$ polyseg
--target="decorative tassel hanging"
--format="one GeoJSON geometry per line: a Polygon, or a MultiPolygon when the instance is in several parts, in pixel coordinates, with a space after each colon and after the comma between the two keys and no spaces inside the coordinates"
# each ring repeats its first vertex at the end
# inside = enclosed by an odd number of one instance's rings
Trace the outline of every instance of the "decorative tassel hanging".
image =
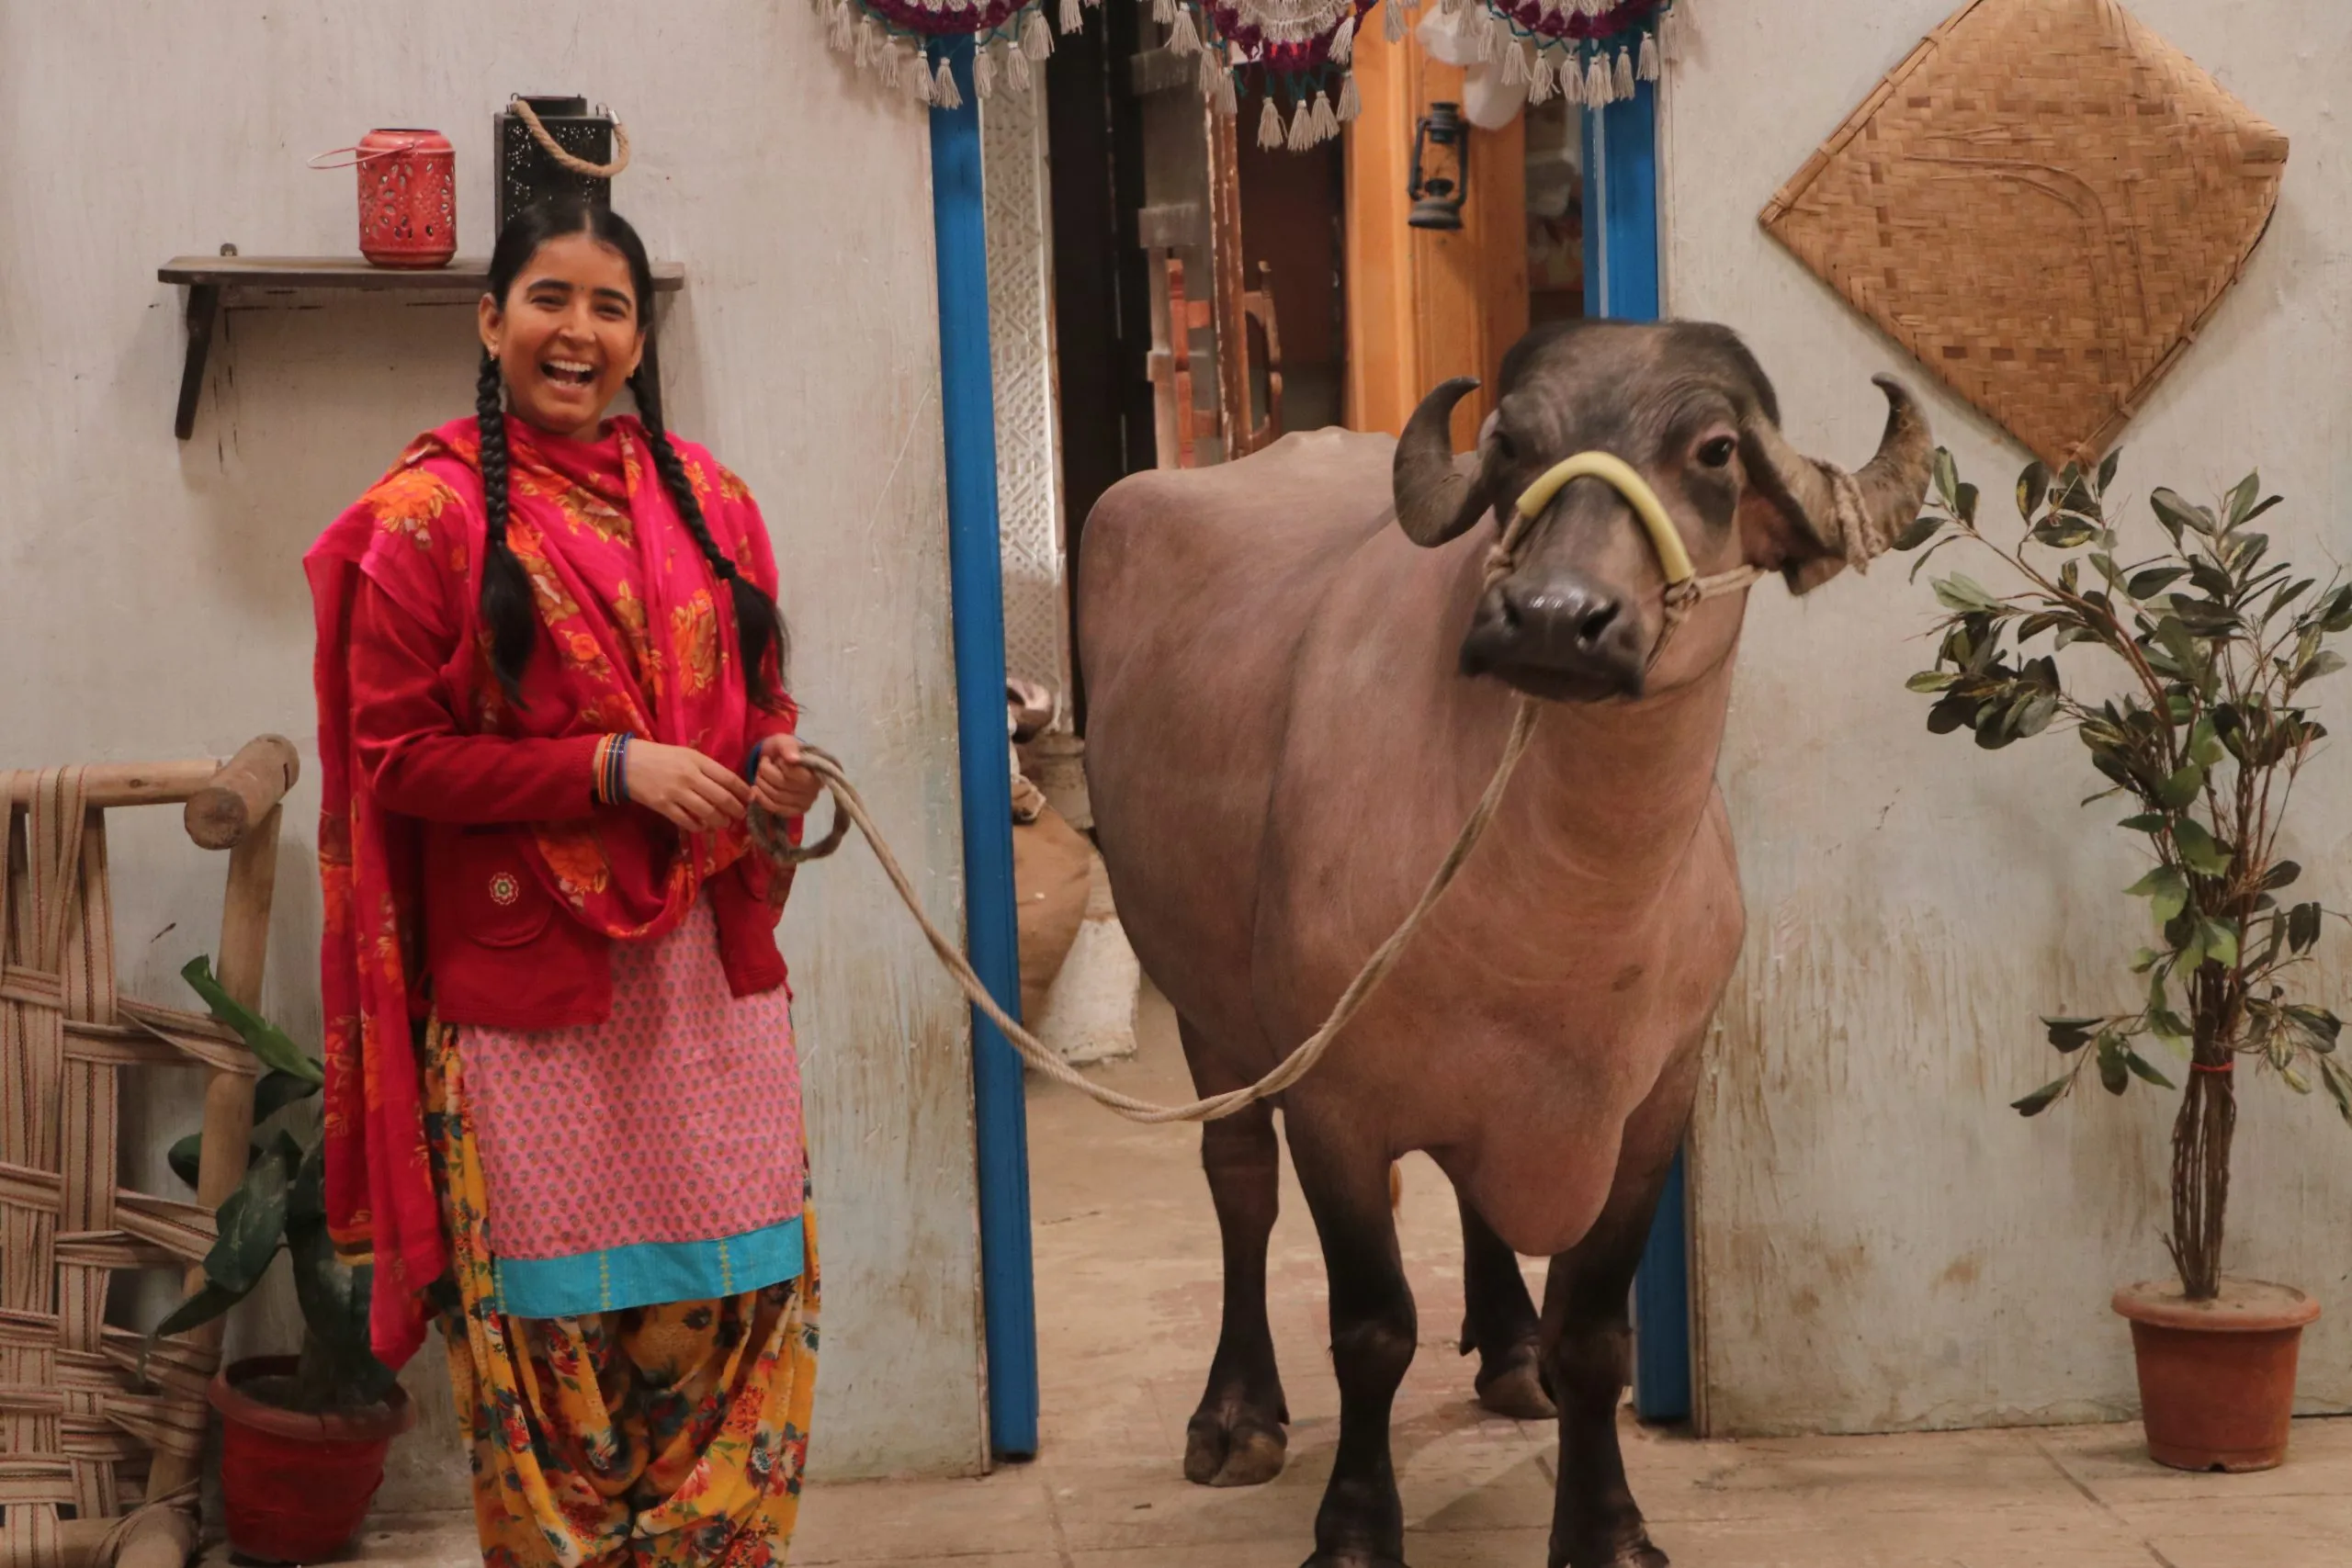
{"type": "Polygon", "coordinates": [[[1403,0],[1384,0],[1384,7],[1386,13],[1384,25],[1386,39],[1392,44],[1401,44],[1406,38],[1408,23],[1403,0]]]}
{"type": "Polygon", "coordinates": [[[1215,102],[1217,91],[1217,78],[1226,73],[1221,58],[1215,50],[1204,47],[1200,51],[1197,76],[1198,88],[1204,100],[1215,102]]]}
{"type": "Polygon", "coordinates": [[[1218,72],[1216,102],[1218,111],[1227,118],[1238,118],[1238,96],[1235,73],[1229,69],[1222,69],[1218,72]]]}
{"type": "Polygon", "coordinates": [[[932,100],[937,107],[945,110],[954,110],[963,107],[964,99],[953,74],[949,62],[944,58],[939,62],[932,100]]]}
{"type": "Polygon", "coordinates": [[[1062,32],[1066,34],[1075,33],[1082,29],[1084,21],[1080,0],[1062,0],[1059,12],[1059,23],[1062,32]]]}
{"type": "Polygon", "coordinates": [[[1053,32],[1041,6],[1030,11],[1023,36],[1023,51],[1032,62],[1042,63],[1054,51],[1053,32]]]}
{"type": "Polygon", "coordinates": [[[1525,52],[1515,39],[1505,44],[1503,60],[1499,74],[1499,81],[1503,85],[1513,86],[1528,83],[1530,79],[1525,52]]]}
{"type": "Polygon", "coordinates": [[[1261,149],[1274,150],[1283,146],[1283,132],[1281,114],[1277,107],[1272,91],[1270,86],[1264,94],[1258,136],[1258,143],[1261,149]]]}
{"type": "Polygon", "coordinates": [[[906,76],[909,93],[919,103],[929,107],[935,102],[935,92],[933,78],[926,61],[919,51],[910,51],[910,56],[907,62],[906,76]]]}
{"type": "Polygon", "coordinates": [[[854,46],[854,62],[860,70],[871,68],[883,51],[883,35],[878,22],[868,16],[858,28],[854,46]]]}
{"type": "Polygon", "coordinates": [[[1313,118],[1308,102],[1302,94],[1296,102],[1286,144],[1292,152],[1302,152],[1312,146],[1315,141],[1313,118]]]}
{"type": "Polygon", "coordinates": [[[1589,107],[1602,107],[1614,100],[1613,81],[1604,53],[1596,51],[1591,57],[1586,74],[1585,101],[1589,107]]]}
{"type": "Polygon", "coordinates": [[[838,52],[850,53],[855,47],[856,17],[845,0],[831,9],[829,20],[829,39],[831,48],[838,52]]]}
{"type": "Polygon", "coordinates": [[[1154,19],[1164,26],[1172,25],[1178,8],[1176,0],[1151,0],[1154,19]]]}
{"type": "Polygon", "coordinates": [[[1615,95],[1619,99],[1630,100],[1636,95],[1635,70],[1633,53],[1629,49],[1621,48],[1616,51],[1614,75],[1615,95]]]}
{"type": "Polygon", "coordinates": [[[981,47],[975,50],[973,67],[974,88],[981,99],[986,100],[990,96],[997,70],[997,55],[991,49],[981,47]]]}
{"type": "Polygon", "coordinates": [[[1571,106],[1581,107],[1585,101],[1585,81],[1577,54],[1572,47],[1565,51],[1557,66],[1557,90],[1564,101],[1571,106]]]}
{"type": "Polygon", "coordinates": [[[1201,51],[1204,46],[1190,6],[1179,9],[1165,45],[1170,53],[1181,57],[1201,51]]]}
{"type": "Polygon", "coordinates": [[[1641,81],[1656,82],[1661,79],[1660,50],[1657,35],[1653,33],[1645,36],[1640,50],[1637,74],[1641,81]]]}
{"type": "Polygon", "coordinates": [[[1337,138],[1340,132],[1340,122],[1326,92],[1318,91],[1315,100],[1312,123],[1314,138],[1317,142],[1337,138]]]}
{"type": "Polygon", "coordinates": [[[1031,90],[1033,82],[1031,63],[1025,52],[1016,45],[1008,42],[1005,52],[1007,69],[1006,81],[1007,86],[1013,91],[1025,93],[1031,90]]]}
{"type": "Polygon", "coordinates": [[[1329,59],[1335,64],[1346,65],[1351,62],[1356,22],[1351,13],[1342,20],[1333,35],[1329,49],[1329,59]]]}
{"type": "Polygon", "coordinates": [[[1529,96],[1532,103],[1542,104],[1550,100],[1557,92],[1556,74],[1552,51],[1538,46],[1531,73],[1529,96]]]}
{"type": "Polygon", "coordinates": [[[1355,78],[1351,71],[1343,78],[1337,107],[1337,116],[1340,122],[1351,122],[1359,117],[1362,111],[1362,100],[1355,78]]]}

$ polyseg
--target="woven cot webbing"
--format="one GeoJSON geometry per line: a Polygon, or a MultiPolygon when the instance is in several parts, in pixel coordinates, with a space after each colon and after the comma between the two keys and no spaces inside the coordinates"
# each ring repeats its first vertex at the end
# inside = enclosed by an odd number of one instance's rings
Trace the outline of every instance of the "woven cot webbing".
{"type": "Polygon", "coordinates": [[[159,1269],[178,1275],[210,1246],[214,1217],[198,1205],[118,1189],[119,1068],[165,1058],[251,1074],[253,1058],[210,1019],[118,1000],[104,815],[87,805],[81,768],[0,775],[6,826],[0,861],[0,1568],[57,1568],[62,1519],[117,1519],[141,1502],[137,1480],[155,1452],[198,1453],[205,1427],[204,1389],[216,1357],[174,1341],[158,1347],[141,1381],[140,1337],[105,1323],[109,1288],[118,1269],[159,1269]]]}

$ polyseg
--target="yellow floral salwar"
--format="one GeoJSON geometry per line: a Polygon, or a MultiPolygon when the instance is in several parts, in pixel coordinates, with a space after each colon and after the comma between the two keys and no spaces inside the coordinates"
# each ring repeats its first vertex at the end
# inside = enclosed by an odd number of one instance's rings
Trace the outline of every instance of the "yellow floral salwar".
{"type": "Polygon", "coordinates": [[[806,1264],[800,1278],[738,1295],[571,1317],[524,1319],[498,1312],[494,1265],[486,1243],[483,1168],[469,1118],[456,1029],[432,1024],[425,1033],[427,1136],[449,1239],[455,1298],[443,1319],[458,1408],[472,1439],[474,1505],[486,1568],[766,1568],[785,1562],[796,1518],[814,1397],[820,1298],[814,1213],[804,1208],[806,1264]]]}

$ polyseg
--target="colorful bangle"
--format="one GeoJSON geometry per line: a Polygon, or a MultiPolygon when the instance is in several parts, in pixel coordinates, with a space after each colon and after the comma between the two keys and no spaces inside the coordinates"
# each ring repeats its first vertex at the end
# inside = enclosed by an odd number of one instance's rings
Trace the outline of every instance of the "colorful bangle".
{"type": "Polygon", "coordinates": [[[594,755],[594,793],[598,803],[607,805],[624,804],[628,800],[626,773],[626,754],[630,736],[627,731],[601,738],[594,755]]]}

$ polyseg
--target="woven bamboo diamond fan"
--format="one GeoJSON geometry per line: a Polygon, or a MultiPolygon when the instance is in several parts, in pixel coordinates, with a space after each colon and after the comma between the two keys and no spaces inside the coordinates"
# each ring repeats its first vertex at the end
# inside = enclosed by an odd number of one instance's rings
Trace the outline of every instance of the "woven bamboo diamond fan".
{"type": "Polygon", "coordinates": [[[1905,59],[1763,210],[1763,226],[1795,256],[2044,462],[2100,457],[2183,353],[2242,270],[2272,215],[2288,157],[2288,139],[2112,0],[1971,0],[1905,59]]]}

